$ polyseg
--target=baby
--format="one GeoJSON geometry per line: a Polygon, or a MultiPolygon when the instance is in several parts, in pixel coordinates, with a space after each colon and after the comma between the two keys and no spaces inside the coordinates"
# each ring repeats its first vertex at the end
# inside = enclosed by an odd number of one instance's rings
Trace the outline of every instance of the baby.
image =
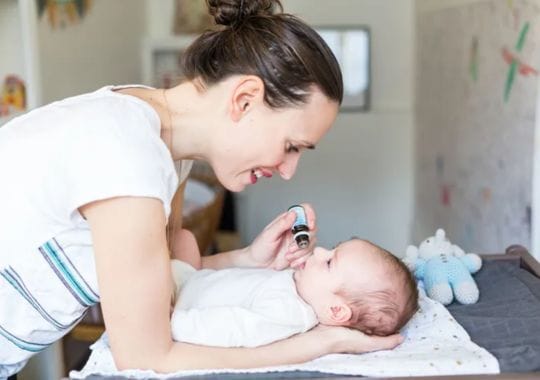
{"type": "Polygon", "coordinates": [[[368,241],[354,238],[330,250],[318,246],[301,268],[281,271],[262,269],[232,268],[219,270],[199,269],[201,263],[195,238],[187,231],[182,231],[181,251],[176,256],[184,261],[172,260],[173,275],[179,296],[175,304],[171,319],[173,340],[197,344],[226,347],[253,347],[262,345],[306,331],[319,324],[351,327],[371,335],[388,336],[399,331],[418,309],[418,295],[415,280],[404,264],[389,252],[368,241]]]}

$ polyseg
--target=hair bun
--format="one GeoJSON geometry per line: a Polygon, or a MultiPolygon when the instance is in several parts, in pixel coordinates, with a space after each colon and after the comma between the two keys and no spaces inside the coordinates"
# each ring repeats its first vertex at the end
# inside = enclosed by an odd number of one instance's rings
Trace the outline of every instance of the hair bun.
{"type": "Polygon", "coordinates": [[[216,24],[227,26],[232,26],[237,24],[249,17],[254,16],[273,15],[276,8],[283,9],[280,0],[207,0],[210,15],[214,17],[216,24]]]}

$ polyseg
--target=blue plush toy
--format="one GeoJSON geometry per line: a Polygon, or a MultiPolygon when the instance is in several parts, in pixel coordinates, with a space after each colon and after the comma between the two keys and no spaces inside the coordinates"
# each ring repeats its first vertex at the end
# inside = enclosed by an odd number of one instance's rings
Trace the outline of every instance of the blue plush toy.
{"type": "Polygon", "coordinates": [[[465,254],[463,250],[456,245],[452,245],[445,235],[445,230],[438,229],[435,235],[423,241],[418,248],[412,245],[408,247],[403,261],[415,275],[417,279],[423,280],[426,292],[429,297],[438,301],[445,305],[452,303],[454,296],[459,303],[466,304],[472,304],[477,302],[479,298],[479,290],[471,274],[475,273],[483,266],[479,255],[472,253],[465,254]]]}

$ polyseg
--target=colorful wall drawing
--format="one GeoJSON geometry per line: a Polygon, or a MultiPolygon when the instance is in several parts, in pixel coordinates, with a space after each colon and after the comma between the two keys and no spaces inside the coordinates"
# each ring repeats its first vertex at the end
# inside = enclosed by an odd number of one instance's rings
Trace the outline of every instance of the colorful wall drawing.
{"type": "Polygon", "coordinates": [[[77,24],[80,20],[84,18],[90,7],[92,0],[37,0],[38,10],[40,17],[46,12],[49,23],[53,29],[60,27],[77,24]]]}
{"type": "Polygon", "coordinates": [[[0,88],[0,117],[5,117],[15,112],[25,111],[26,107],[26,87],[24,82],[18,77],[14,75],[7,75],[5,78],[0,88]]]}
{"type": "Polygon", "coordinates": [[[530,247],[532,172],[538,77],[540,66],[540,3],[526,0],[490,0],[436,10],[421,12],[418,19],[418,70],[416,92],[416,116],[417,122],[416,145],[416,212],[413,231],[413,241],[419,241],[428,236],[438,227],[445,228],[451,240],[472,252],[502,252],[508,245],[517,243],[530,247]]]}
{"type": "Polygon", "coordinates": [[[537,76],[538,72],[534,68],[520,60],[519,56],[523,48],[530,25],[530,23],[526,22],[520,32],[515,48],[516,54],[512,53],[507,47],[503,47],[502,54],[505,61],[509,66],[506,82],[505,81],[504,99],[507,103],[517,72],[523,76],[528,76],[532,75],[537,76]]]}

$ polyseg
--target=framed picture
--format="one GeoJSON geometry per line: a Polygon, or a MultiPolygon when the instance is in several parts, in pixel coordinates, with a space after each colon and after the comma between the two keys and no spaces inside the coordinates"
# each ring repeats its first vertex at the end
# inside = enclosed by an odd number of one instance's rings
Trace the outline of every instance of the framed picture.
{"type": "Polygon", "coordinates": [[[341,109],[343,111],[368,111],[370,106],[370,90],[371,84],[370,61],[370,32],[368,28],[364,26],[339,26],[337,27],[315,27],[316,30],[329,46],[335,55],[340,65],[343,74],[344,90],[344,97],[341,109]]]}

